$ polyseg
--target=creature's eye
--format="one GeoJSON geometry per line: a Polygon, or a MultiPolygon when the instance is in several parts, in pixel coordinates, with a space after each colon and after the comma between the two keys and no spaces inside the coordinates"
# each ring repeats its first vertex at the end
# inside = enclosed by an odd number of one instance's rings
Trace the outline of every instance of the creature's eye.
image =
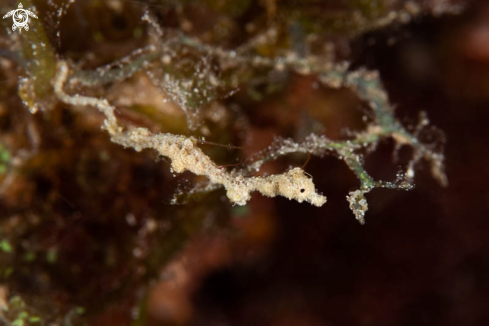
{"type": "Polygon", "coordinates": [[[302,187],[300,190],[301,193],[304,193],[305,191],[304,187],[303,189],[302,187]]]}

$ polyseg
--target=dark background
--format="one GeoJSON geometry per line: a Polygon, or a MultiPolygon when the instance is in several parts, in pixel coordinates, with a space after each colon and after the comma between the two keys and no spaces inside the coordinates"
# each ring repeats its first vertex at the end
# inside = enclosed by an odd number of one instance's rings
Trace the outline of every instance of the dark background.
{"type": "MultiPolygon", "coordinates": [[[[425,110],[432,123],[446,133],[446,170],[450,186],[443,188],[430,176],[427,164],[422,164],[416,175],[416,188],[410,192],[375,190],[368,195],[369,206],[364,227],[356,222],[345,200],[346,193],[355,187],[355,181],[346,167],[336,159],[313,160],[305,169],[314,176],[315,182],[328,198],[328,203],[319,209],[282,199],[273,199],[279,227],[277,240],[265,256],[246,263],[232,263],[211,273],[204,282],[195,297],[197,312],[195,325],[487,325],[489,321],[489,164],[488,137],[489,103],[489,8],[483,1],[474,4],[463,16],[437,19],[426,17],[399,29],[386,29],[367,34],[354,41],[352,46],[355,65],[379,70],[393,102],[397,106],[396,117],[409,117],[415,121],[417,112],[425,110]]],[[[393,144],[385,141],[367,162],[367,170],[377,177],[389,180],[395,171],[395,164],[390,168],[383,163],[390,160],[393,144]]]]}

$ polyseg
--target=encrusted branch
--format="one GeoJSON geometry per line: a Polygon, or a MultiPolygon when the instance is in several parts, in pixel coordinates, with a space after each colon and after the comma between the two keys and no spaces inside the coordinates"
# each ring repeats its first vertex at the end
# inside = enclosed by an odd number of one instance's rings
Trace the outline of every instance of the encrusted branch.
{"type": "Polygon", "coordinates": [[[155,134],[144,128],[134,128],[125,130],[117,124],[117,119],[114,114],[114,109],[107,100],[77,95],[69,95],[64,91],[63,86],[67,79],[68,73],[68,65],[61,60],[58,64],[58,70],[53,84],[56,95],[64,102],[71,105],[93,106],[105,115],[104,128],[110,133],[112,142],[140,151],[147,148],[156,150],[160,155],[167,157],[171,160],[171,167],[174,172],[181,173],[187,170],[197,175],[204,175],[213,183],[222,185],[227,190],[227,195],[231,202],[244,206],[250,198],[252,192],[257,192],[270,197],[281,196],[300,202],[306,201],[316,206],[322,206],[326,201],[325,197],[317,193],[313,182],[299,167],[282,174],[263,177],[246,177],[242,175],[234,175],[221,169],[206,155],[196,146],[197,142],[196,138],[170,134],[155,134]]]}
{"type": "MultiPolygon", "coordinates": [[[[291,153],[304,153],[317,156],[332,154],[344,161],[360,181],[360,188],[350,192],[347,199],[357,219],[363,224],[368,205],[364,195],[375,188],[385,188],[409,190],[413,188],[414,167],[423,158],[430,163],[433,176],[443,185],[448,185],[444,171],[442,151],[419,141],[419,134],[429,124],[425,114],[421,114],[419,124],[410,132],[396,119],[393,108],[377,72],[361,69],[352,71],[347,63],[336,63],[326,56],[308,54],[300,55],[290,50],[284,50],[283,54],[270,58],[254,53],[255,47],[263,42],[276,38],[277,31],[273,28],[233,51],[209,45],[178,31],[163,31],[152,17],[147,13],[143,18],[162,42],[141,49],[113,64],[91,71],[76,71],[68,79],[68,64],[60,61],[54,83],[55,93],[63,102],[74,105],[88,105],[96,107],[106,116],[104,127],[109,133],[112,141],[135,150],[152,149],[171,160],[171,167],[174,172],[180,173],[187,170],[208,177],[208,183],[199,185],[187,194],[214,190],[220,186],[224,187],[231,202],[244,206],[254,191],[270,197],[281,196],[301,202],[306,201],[317,206],[323,205],[327,198],[317,193],[313,183],[299,167],[282,174],[263,177],[251,176],[266,162],[291,153]],[[245,166],[228,171],[218,166],[197,146],[198,139],[170,134],[155,134],[144,128],[130,128],[126,130],[118,124],[113,108],[107,100],[77,95],[67,95],[62,85],[80,83],[86,86],[94,86],[125,79],[143,69],[156,86],[164,90],[187,115],[189,127],[193,130],[198,125],[198,110],[216,99],[220,90],[229,91],[257,77],[246,72],[255,70],[276,71],[288,70],[301,75],[313,75],[324,85],[331,88],[348,88],[370,107],[373,114],[365,130],[357,133],[347,140],[333,141],[324,136],[312,134],[299,144],[289,139],[278,139],[267,149],[245,160],[245,166]],[[375,180],[368,174],[363,165],[364,153],[386,138],[392,138],[396,144],[396,150],[405,145],[413,148],[413,155],[404,172],[399,171],[394,182],[375,180]],[[210,61],[217,62],[218,72],[212,70],[210,61]],[[181,60],[179,52],[188,54],[187,58],[181,60]],[[198,60],[191,59],[193,52],[198,60]]],[[[422,12],[408,5],[405,10],[378,21],[379,26],[398,20],[402,22],[422,12]]],[[[445,7],[445,12],[451,12],[456,7],[445,7]]]]}

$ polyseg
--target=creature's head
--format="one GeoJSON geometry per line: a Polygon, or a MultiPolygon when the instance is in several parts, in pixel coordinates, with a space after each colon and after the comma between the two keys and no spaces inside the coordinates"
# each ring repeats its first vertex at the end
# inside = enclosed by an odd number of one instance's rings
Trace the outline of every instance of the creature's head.
{"type": "Polygon", "coordinates": [[[306,201],[318,207],[323,205],[326,201],[326,197],[321,195],[316,192],[315,186],[311,178],[306,175],[304,171],[300,168],[294,168],[281,176],[280,180],[278,182],[279,194],[285,197],[301,202],[306,201]]]}

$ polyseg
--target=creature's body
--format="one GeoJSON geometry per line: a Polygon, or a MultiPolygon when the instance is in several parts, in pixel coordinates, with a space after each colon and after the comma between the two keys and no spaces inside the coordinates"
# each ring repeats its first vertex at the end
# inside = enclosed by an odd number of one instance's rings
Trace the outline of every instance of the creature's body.
{"type": "Polygon", "coordinates": [[[10,11],[5,16],[4,14],[3,19],[7,18],[11,16],[13,17],[13,21],[12,30],[15,31],[18,27],[21,31],[23,27],[27,32],[29,29],[28,23],[29,21],[29,16],[33,17],[37,19],[38,17],[32,12],[28,10],[24,10],[22,4],[20,3],[19,2],[18,9],[10,11]]]}

